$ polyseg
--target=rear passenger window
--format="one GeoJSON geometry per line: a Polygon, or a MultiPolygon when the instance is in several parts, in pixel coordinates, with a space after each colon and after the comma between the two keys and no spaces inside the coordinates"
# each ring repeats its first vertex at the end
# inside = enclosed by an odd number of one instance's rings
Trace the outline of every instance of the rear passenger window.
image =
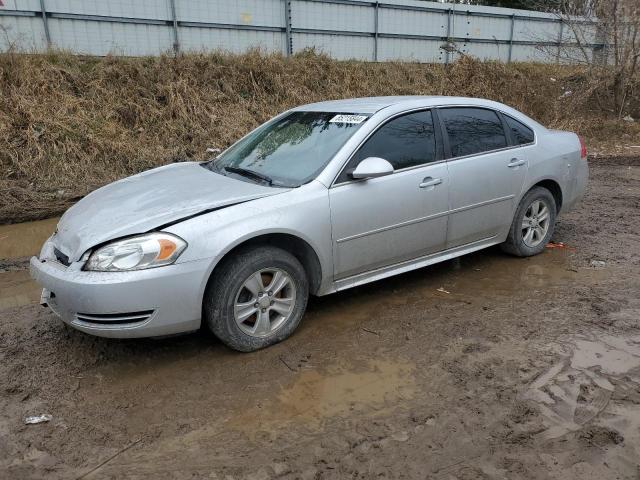
{"type": "Polygon", "coordinates": [[[506,147],[507,141],[503,126],[498,116],[494,111],[486,109],[463,107],[465,108],[446,108],[438,111],[445,125],[448,136],[452,157],[457,157],[485,152],[506,147]]]}
{"type": "Polygon", "coordinates": [[[534,132],[530,128],[518,121],[508,116],[504,115],[507,124],[511,132],[512,137],[514,141],[515,145],[522,145],[529,144],[534,142],[534,132]]]}
{"type": "Polygon", "coordinates": [[[363,160],[368,157],[378,157],[383,158],[393,165],[394,170],[398,170],[432,162],[436,159],[436,142],[431,111],[425,111],[406,114],[389,121],[379,128],[360,148],[354,155],[347,166],[340,175],[337,182],[344,182],[350,180],[346,172],[354,168],[363,160]]]}

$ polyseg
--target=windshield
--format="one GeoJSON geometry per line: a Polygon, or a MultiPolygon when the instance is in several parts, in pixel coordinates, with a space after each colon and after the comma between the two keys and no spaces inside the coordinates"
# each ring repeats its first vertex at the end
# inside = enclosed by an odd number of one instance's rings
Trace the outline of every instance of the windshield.
{"type": "Polygon", "coordinates": [[[247,181],[267,183],[274,186],[295,187],[308,182],[316,177],[340,148],[367,119],[367,115],[353,114],[340,114],[333,112],[311,112],[297,111],[262,125],[206,166],[217,173],[228,175],[247,181]]]}

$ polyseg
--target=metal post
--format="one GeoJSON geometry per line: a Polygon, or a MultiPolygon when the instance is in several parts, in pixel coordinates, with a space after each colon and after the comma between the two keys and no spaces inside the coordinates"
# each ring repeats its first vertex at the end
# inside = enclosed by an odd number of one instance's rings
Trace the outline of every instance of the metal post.
{"type": "MultiPolygon", "coordinates": [[[[450,42],[451,30],[451,26],[452,10],[451,8],[447,10],[447,24],[446,37],[447,47],[450,42]]],[[[448,47],[446,51],[445,49],[445,64],[448,64],[450,60],[449,55],[450,55],[448,47]]]]}
{"type": "Polygon", "coordinates": [[[512,59],[513,42],[514,36],[515,19],[515,15],[511,15],[510,35],[509,40],[508,58],[507,63],[511,63],[512,59]]]}
{"type": "Polygon", "coordinates": [[[45,5],[45,0],[40,0],[40,6],[45,34],[47,45],[49,48],[51,45],[51,40],[49,28],[48,23],[47,13],[45,5]]]}
{"type": "Polygon", "coordinates": [[[285,0],[285,21],[286,43],[286,52],[287,56],[292,55],[293,51],[292,39],[291,24],[291,4],[290,0],[285,0]]]}
{"type": "Polygon", "coordinates": [[[603,40],[603,53],[602,64],[606,66],[609,62],[608,63],[609,53],[609,47],[610,47],[608,39],[605,35],[605,37],[603,40]]]}
{"type": "Polygon", "coordinates": [[[173,50],[176,55],[179,53],[179,47],[178,26],[175,1],[176,0],[169,0],[170,4],[172,18],[173,32],[174,41],[173,44],[173,50]]]}
{"type": "Polygon", "coordinates": [[[379,22],[379,2],[377,1],[375,2],[374,11],[374,61],[377,62],[378,60],[378,44],[379,22]]]}
{"type": "Polygon", "coordinates": [[[559,64],[560,60],[561,50],[563,43],[563,35],[564,23],[562,19],[560,19],[560,25],[558,41],[556,60],[556,63],[559,64]]]}

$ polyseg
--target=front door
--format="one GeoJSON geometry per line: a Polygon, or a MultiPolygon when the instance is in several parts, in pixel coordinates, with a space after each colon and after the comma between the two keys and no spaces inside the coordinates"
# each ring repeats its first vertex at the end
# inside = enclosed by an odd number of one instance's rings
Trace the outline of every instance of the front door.
{"type": "Polygon", "coordinates": [[[420,111],[398,116],[381,126],[356,152],[330,190],[330,198],[334,259],[334,272],[336,280],[425,255],[443,249],[446,241],[449,179],[446,162],[441,161],[441,156],[438,152],[431,111],[420,111]],[[349,177],[347,172],[366,157],[382,157],[394,166],[394,173],[383,177],[355,181],[349,177]]]}

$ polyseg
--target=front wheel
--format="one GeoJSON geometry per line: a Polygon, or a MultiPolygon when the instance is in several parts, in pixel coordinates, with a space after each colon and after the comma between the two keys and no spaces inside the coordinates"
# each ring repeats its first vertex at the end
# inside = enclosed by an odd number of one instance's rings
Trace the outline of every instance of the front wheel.
{"type": "Polygon", "coordinates": [[[295,256],[284,250],[270,246],[259,246],[241,250],[216,270],[205,294],[204,305],[204,314],[205,320],[211,331],[224,343],[231,348],[245,352],[254,351],[284,340],[295,330],[301,320],[306,308],[308,297],[308,281],[303,267],[295,256]]]}
{"type": "Polygon", "coordinates": [[[534,187],[524,196],[519,205],[513,220],[507,239],[501,246],[502,250],[513,255],[523,257],[537,255],[543,251],[553,234],[557,212],[555,200],[550,191],[542,187],[534,187]]]}

